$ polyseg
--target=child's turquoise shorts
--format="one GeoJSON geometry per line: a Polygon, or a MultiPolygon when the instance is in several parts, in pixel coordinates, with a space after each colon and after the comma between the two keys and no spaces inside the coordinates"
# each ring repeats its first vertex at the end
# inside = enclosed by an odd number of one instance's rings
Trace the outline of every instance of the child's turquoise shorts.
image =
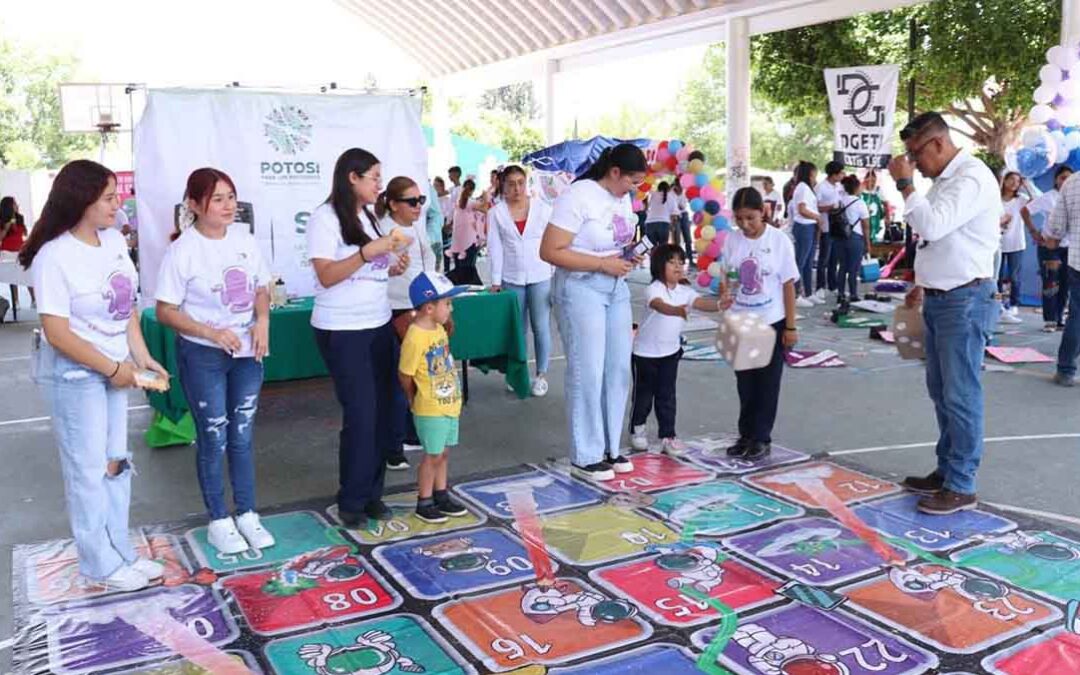
{"type": "Polygon", "coordinates": [[[459,418],[447,416],[423,416],[415,415],[414,422],[418,437],[425,453],[431,455],[439,455],[443,453],[444,449],[458,444],[459,430],[459,418]]]}

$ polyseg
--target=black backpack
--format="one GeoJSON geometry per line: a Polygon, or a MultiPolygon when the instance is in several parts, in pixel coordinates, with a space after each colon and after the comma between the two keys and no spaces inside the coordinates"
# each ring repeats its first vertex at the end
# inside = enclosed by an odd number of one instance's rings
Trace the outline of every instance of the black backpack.
{"type": "Polygon", "coordinates": [[[839,239],[848,239],[852,236],[853,227],[844,214],[855,203],[861,200],[855,198],[842,209],[834,209],[830,211],[828,216],[829,224],[829,235],[834,238],[839,239]]]}

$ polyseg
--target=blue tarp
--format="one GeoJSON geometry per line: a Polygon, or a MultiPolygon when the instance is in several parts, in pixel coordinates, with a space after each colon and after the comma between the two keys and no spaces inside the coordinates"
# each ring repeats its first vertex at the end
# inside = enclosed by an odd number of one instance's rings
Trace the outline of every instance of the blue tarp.
{"type": "Polygon", "coordinates": [[[540,150],[523,157],[523,163],[543,171],[565,171],[577,176],[585,172],[599,156],[604,149],[625,142],[631,143],[643,149],[649,147],[653,141],[649,139],[639,139],[625,140],[601,136],[596,136],[587,140],[569,140],[540,150]]]}

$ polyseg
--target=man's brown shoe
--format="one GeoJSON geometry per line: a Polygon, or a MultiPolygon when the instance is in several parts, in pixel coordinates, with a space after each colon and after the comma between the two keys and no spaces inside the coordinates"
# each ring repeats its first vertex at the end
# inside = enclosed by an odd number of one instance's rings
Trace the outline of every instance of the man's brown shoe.
{"type": "Polygon", "coordinates": [[[944,478],[935,472],[925,477],[918,477],[910,476],[905,478],[902,482],[902,486],[906,489],[913,492],[930,495],[935,493],[944,488],[944,478]]]}
{"type": "Polygon", "coordinates": [[[916,508],[921,512],[932,515],[947,515],[976,508],[977,504],[977,496],[973,494],[960,494],[944,488],[934,494],[920,499],[916,508]]]}

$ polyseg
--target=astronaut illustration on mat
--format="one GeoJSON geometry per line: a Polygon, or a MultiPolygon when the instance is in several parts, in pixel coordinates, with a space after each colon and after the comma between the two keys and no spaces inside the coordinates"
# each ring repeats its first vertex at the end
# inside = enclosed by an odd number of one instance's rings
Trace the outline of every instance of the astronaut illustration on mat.
{"type": "Polygon", "coordinates": [[[634,617],[637,613],[637,607],[623,599],[611,600],[600,594],[579,588],[575,591],[569,583],[558,582],[553,585],[530,584],[526,586],[520,605],[523,614],[532,621],[542,624],[550,621],[567,612],[575,612],[578,623],[589,628],[600,623],[613,623],[617,621],[634,617]]]}
{"type": "Polygon", "coordinates": [[[707,595],[713,588],[722,585],[724,571],[721,565],[723,557],[715,547],[702,545],[683,547],[669,547],[661,550],[661,554],[654,561],[657,567],[667,572],[673,572],[679,575],[667,580],[668,587],[678,589],[689,587],[707,595]]]}
{"type": "Polygon", "coordinates": [[[443,541],[415,547],[413,553],[439,560],[439,565],[442,570],[448,572],[468,572],[483,568],[490,560],[491,548],[474,546],[471,538],[465,537],[459,537],[443,541]]]}
{"type": "Polygon", "coordinates": [[[395,669],[408,673],[424,673],[425,668],[410,658],[402,655],[397,649],[393,636],[383,631],[373,630],[359,635],[352,645],[336,648],[329,644],[306,644],[300,647],[297,654],[317,675],[381,675],[395,669]]]}
{"type": "Polygon", "coordinates": [[[748,664],[763,675],[792,675],[796,674],[819,675],[850,675],[850,669],[833,654],[821,654],[811,645],[797,638],[783,635],[778,636],[758,624],[748,623],[737,628],[731,640],[749,652],[748,664]]]}

